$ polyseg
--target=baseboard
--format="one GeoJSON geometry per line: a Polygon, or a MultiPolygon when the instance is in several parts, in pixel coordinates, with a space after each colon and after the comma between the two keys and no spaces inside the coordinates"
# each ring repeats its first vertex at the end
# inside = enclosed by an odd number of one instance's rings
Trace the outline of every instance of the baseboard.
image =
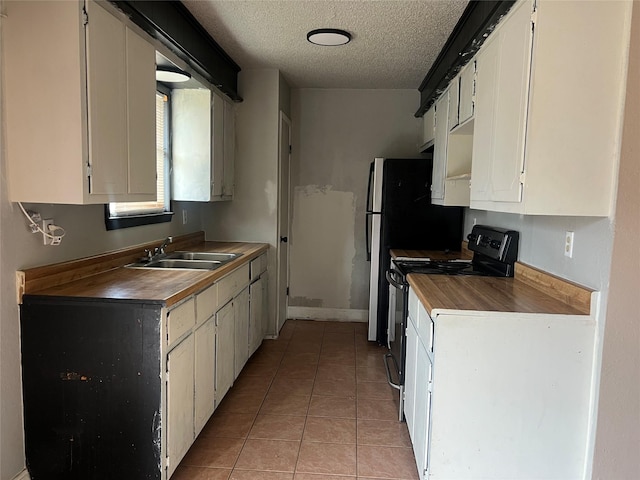
{"type": "Polygon", "coordinates": [[[342,309],[322,308],[289,306],[287,309],[287,319],[304,319],[326,321],[351,322],[368,322],[368,310],[346,309],[342,309]]]}
{"type": "Polygon", "coordinates": [[[16,475],[12,480],[30,480],[31,478],[26,468],[25,469],[16,475]]]}

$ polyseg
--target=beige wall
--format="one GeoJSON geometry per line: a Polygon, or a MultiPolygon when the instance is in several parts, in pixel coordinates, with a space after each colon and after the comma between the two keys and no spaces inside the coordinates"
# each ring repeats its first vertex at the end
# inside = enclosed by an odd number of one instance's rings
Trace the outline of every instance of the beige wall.
{"type": "Polygon", "coordinates": [[[377,156],[388,157],[416,157],[421,139],[421,122],[412,115],[420,99],[416,90],[296,89],[292,94],[293,149],[291,174],[292,182],[292,217],[290,251],[290,290],[289,305],[294,307],[364,311],[368,308],[369,276],[370,266],[366,259],[365,240],[365,211],[367,181],[370,162],[377,156]]]}
{"type": "Polygon", "coordinates": [[[634,3],[625,113],[615,221],[615,232],[607,314],[605,327],[596,441],[593,470],[593,479],[631,480],[640,478],[640,246],[638,239],[640,235],[640,118],[640,9],[634,3]]]}

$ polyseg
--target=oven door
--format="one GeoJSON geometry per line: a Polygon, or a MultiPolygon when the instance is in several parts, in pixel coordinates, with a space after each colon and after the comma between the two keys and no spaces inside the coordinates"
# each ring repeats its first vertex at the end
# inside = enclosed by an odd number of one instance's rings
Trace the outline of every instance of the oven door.
{"type": "Polygon", "coordinates": [[[389,283],[389,291],[390,295],[389,300],[388,323],[388,345],[390,352],[385,355],[385,364],[388,382],[391,386],[399,391],[399,421],[403,420],[403,403],[404,375],[406,355],[406,341],[405,332],[408,309],[408,285],[405,278],[398,270],[392,268],[386,272],[386,277],[389,283]]]}

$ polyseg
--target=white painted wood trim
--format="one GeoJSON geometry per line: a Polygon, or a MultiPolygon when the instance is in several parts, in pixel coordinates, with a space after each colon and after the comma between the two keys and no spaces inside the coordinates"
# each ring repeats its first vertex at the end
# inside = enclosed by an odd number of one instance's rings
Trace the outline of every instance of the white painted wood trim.
{"type": "Polygon", "coordinates": [[[289,306],[287,310],[287,319],[306,319],[326,321],[360,322],[368,322],[368,310],[348,309],[319,308],[311,307],[301,307],[289,306]]]}
{"type": "Polygon", "coordinates": [[[26,468],[23,470],[14,477],[13,480],[31,480],[31,478],[26,468]]]}

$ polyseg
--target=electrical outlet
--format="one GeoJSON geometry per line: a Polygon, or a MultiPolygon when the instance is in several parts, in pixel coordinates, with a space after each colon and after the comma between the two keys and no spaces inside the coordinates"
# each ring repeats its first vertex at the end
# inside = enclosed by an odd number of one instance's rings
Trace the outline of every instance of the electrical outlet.
{"type": "Polygon", "coordinates": [[[188,223],[188,212],[186,209],[182,209],[182,221],[183,225],[188,223]]]}
{"type": "MultiPolygon", "coordinates": [[[[48,226],[53,224],[53,219],[46,219],[42,221],[42,230],[48,234],[50,234],[49,228],[50,227],[48,226]]],[[[53,242],[53,238],[49,237],[43,233],[43,241],[44,245],[51,245],[53,242]]]]}
{"type": "Polygon", "coordinates": [[[564,255],[567,257],[572,258],[573,256],[574,236],[574,232],[570,231],[566,231],[565,234],[564,255]]]}

